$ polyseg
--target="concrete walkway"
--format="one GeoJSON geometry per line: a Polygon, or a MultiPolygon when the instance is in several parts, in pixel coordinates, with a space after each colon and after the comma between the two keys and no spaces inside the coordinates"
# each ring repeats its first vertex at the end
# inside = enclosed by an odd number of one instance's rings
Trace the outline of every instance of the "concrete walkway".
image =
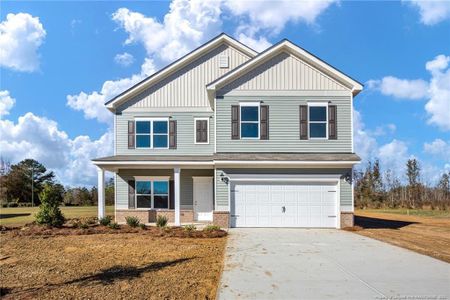
{"type": "Polygon", "coordinates": [[[300,229],[231,229],[226,254],[224,271],[222,275],[219,291],[219,299],[369,299],[403,299],[407,300],[426,299],[450,299],[450,264],[375,240],[352,233],[338,230],[300,229]]]}

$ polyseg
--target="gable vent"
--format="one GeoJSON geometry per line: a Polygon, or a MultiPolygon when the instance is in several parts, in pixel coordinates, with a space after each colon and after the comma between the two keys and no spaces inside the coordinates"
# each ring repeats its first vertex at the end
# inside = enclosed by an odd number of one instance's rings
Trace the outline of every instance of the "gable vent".
{"type": "Polygon", "coordinates": [[[219,57],[219,67],[222,68],[229,68],[229,57],[226,55],[222,55],[220,56],[219,57]]]}

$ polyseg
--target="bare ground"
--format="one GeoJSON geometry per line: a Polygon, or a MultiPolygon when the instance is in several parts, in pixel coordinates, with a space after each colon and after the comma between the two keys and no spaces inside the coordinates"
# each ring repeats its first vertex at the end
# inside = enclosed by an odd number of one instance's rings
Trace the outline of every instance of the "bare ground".
{"type": "Polygon", "coordinates": [[[368,212],[360,210],[355,212],[355,227],[351,229],[357,233],[362,235],[383,241],[423,254],[448,262],[450,262],[450,218],[438,218],[418,216],[412,216],[396,214],[373,212],[368,212]]]}
{"type": "Polygon", "coordinates": [[[163,237],[139,233],[94,234],[88,235],[21,235],[8,231],[0,234],[0,277],[2,298],[7,299],[132,299],[214,299],[222,266],[226,238],[191,238],[163,237]]]}

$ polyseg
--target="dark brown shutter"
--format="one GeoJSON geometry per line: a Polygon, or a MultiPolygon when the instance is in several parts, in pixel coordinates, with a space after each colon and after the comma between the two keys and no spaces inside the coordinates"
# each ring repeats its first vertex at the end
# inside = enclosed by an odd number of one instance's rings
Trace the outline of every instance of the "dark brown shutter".
{"type": "Polygon", "coordinates": [[[169,182],[169,209],[174,209],[174,182],[175,181],[171,180],[169,182]]]}
{"type": "Polygon", "coordinates": [[[328,133],[329,139],[333,140],[337,139],[337,119],[336,121],[337,113],[337,109],[336,105],[329,105],[328,108],[328,133]]]}
{"type": "Polygon", "coordinates": [[[268,140],[269,138],[269,106],[267,105],[261,105],[260,108],[260,131],[261,129],[260,138],[262,140],[268,140]]]}
{"type": "Polygon", "coordinates": [[[208,142],[208,121],[206,120],[196,120],[196,142],[199,143],[204,143],[208,142]]]}
{"type": "Polygon", "coordinates": [[[239,139],[240,137],[240,132],[239,115],[240,113],[239,108],[241,108],[237,105],[232,105],[231,108],[231,133],[232,139],[239,139]]]}
{"type": "Polygon", "coordinates": [[[128,208],[131,209],[135,209],[135,180],[129,180],[128,183],[128,208]]]}
{"type": "Polygon", "coordinates": [[[169,148],[172,149],[176,149],[177,147],[177,121],[173,120],[172,119],[169,123],[169,148]]]}
{"type": "Polygon", "coordinates": [[[300,139],[303,140],[307,140],[308,138],[308,106],[306,105],[300,105],[299,111],[300,131],[300,139]]]}
{"type": "Polygon", "coordinates": [[[135,124],[134,120],[132,121],[128,121],[128,149],[134,149],[135,147],[135,124]]]}

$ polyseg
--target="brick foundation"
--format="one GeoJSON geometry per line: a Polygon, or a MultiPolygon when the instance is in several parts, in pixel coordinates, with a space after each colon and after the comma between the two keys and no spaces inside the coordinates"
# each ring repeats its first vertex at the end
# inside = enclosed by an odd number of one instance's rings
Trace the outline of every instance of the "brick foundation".
{"type": "Polygon", "coordinates": [[[228,228],[230,227],[229,218],[229,212],[225,211],[214,211],[213,214],[213,224],[218,226],[222,228],[228,228]]]}
{"type": "Polygon", "coordinates": [[[340,222],[341,228],[341,229],[346,227],[350,227],[354,226],[354,216],[353,212],[341,212],[340,222]]]}
{"type": "MultiPolygon", "coordinates": [[[[174,210],[116,210],[116,223],[126,223],[125,217],[130,216],[134,216],[138,217],[141,223],[154,223],[159,215],[168,217],[168,223],[174,223],[175,218],[174,214],[175,214],[174,210]]],[[[194,222],[194,215],[192,210],[180,210],[180,222],[185,223],[194,222]]]]}

